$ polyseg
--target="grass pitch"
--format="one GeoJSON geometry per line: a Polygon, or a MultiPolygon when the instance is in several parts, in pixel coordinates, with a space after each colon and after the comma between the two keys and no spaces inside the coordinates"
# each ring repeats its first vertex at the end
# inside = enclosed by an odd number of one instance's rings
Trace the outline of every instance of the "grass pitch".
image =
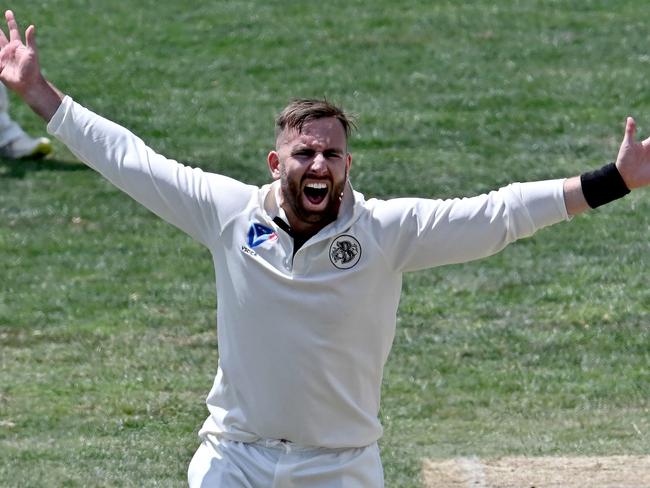
{"type": "MultiPolygon", "coordinates": [[[[359,114],[359,132],[351,139],[353,184],[369,196],[447,197],[478,194],[512,181],[562,177],[597,167],[615,157],[626,115],[635,115],[642,135],[650,135],[648,29],[650,14],[634,0],[424,2],[359,1],[303,2],[208,0],[189,7],[170,1],[35,0],[13,8],[24,25],[37,24],[44,70],[56,85],[90,108],[126,126],[166,156],[256,184],[269,181],[264,159],[273,142],[272,118],[292,96],[326,96],[359,114]]],[[[57,145],[54,160],[0,164],[0,486],[183,486],[188,462],[197,445],[196,432],[207,413],[203,403],[217,366],[214,281],[208,252],[133,203],[57,145]]],[[[381,443],[388,487],[422,487],[421,459],[499,459],[504,457],[644,455],[650,450],[650,320],[649,263],[650,194],[645,189],[611,205],[538,234],[485,261],[406,275],[395,344],[385,372],[381,415],[386,431],[381,443]]],[[[31,133],[43,132],[43,124],[15,99],[12,113],[31,133]]]]}

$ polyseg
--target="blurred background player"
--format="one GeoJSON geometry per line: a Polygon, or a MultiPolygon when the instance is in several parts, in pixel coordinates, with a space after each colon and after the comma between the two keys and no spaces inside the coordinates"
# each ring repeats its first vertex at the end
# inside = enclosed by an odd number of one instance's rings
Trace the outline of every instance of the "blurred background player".
{"type": "Polygon", "coordinates": [[[6,89],[4,85],[0,82],[0,157],[8,159],[37,158],[44,157],[52,151],[52,145],[50,139],[43,137],[31,137],[14,121],[10,117],[8,112],[9,106],[9,101],[6,89]]]}

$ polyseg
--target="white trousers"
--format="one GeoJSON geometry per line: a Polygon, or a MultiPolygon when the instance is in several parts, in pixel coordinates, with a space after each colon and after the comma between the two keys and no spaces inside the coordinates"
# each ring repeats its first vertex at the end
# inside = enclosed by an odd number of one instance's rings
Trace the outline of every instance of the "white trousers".
{"type": "Polygon", "coordinates": [[[22,129],[10,118],[8,113],[9,105],[9,100],[5,85],[0,82],[0,147],[3,147],[23,135],[22,129]]]}
{"type": "Polygon", "coordinates": [[[384,488],[383,471],[377,443],[362,448],[334,449],[297,447],[293,444],[277,441],[271,441],[252,443],[243,443],[207,436],[193,457],[188,470],[188,479],[190,488],[384,488]]]}

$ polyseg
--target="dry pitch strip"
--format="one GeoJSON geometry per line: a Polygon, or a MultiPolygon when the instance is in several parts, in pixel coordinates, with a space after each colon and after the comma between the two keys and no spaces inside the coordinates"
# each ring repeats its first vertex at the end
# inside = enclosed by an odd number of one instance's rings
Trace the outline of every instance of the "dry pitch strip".
{"type": "Polygon", "coordinates": [[[650,456],[610,456],[606,457],[506,457],[495,459],[461,458],[450,460],[436,460],[426,459],[423,463],[423,479],[425,488],[650,488],[650,456]]]}

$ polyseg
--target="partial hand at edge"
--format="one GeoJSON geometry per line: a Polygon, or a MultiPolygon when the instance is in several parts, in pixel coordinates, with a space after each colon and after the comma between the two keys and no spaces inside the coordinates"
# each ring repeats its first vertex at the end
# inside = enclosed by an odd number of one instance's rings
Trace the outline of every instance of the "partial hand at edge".
{"type": "Polygon", "coordinates": [[[619,149],[616,161],[616,166],[626,185],[631,190],[641,187],[646,186],[650,184],[650,137],[640,142],[635,142],[636,128],[635,120],[631,117],[627,117],[624,138],[619,149]]]}
{"type": "Polygon", "coordinates": [[[25,32],[25,43],[22,42],[20,31],[12,10],[6,10],[5,15],[9,32],[9,39],[1,29],[0,32],[0,80],[9,88],[14,91],[40,116],[47,121],[51,119],[63,99],[64,95],[45,79],[41,73],[36,42],[36,31],[34,26],[30,25],[25,32]]]}

